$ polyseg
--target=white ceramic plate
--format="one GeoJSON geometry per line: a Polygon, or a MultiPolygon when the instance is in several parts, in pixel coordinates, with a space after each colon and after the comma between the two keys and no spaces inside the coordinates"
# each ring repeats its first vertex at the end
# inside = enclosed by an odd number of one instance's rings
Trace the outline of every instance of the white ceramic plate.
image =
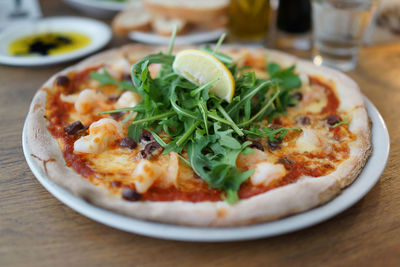
{"type": "MultiPolygon", "coordinates": [[[[175,45],[185,45],[201,43],[209,42],[217,40],[226,30],[224,29],[218,29],[210,31],[191,31],[186,34],[177,36],[175,40],[175,45]]],[[[147,32],[135,31],[128,34],[128,36],[131,40],[144,43],[156,45],[168,45],[170,41],[170,37],[162,36],[152,32],[147,32]]]]}
{"type": "MultiPolygon", "coordinates": [[[[128,1],[124,2],[120,2],[109,0],[64,0],[67,4],[79,10],[83,13],[92,16],[104,18],[110,18],[114,16],[118,12],[124,9],[128,3],[128,1]]],[[[138,1],[136,0],[130,0],[133,1],[138,1]]]]}
{"type": "Polygon", "coordinates": [[[0,64],[19,66],[38,66],[54,64],[72,60],[85,56],[94,52],[105,46],[110,41],[112,34],[110,27],[104,23],[92,19],[75,17],[55,17],[34,21],[18,23],[9,27],[0,33],[0,64]],[[91,40],[88,46],[70,52],[48,56],[13,56],[8,54],[8,48],[11,42],[28,35],[48,32],[53,31],[66,32],[71,31],[84,34],[90,37],[91,40]]]}
{"type": "Polygon", "coordinates": [[[326,220],[340,213],[357,202],[370,191],[379,179],[386,165],[388,159],[390,146],[389,134],[383,119],[378,111],[368,99],[365,99],[368,112],[372,122],[372,134],[373,152],[363,170],[357,179],[336,198],[324,205],[305,212],[275,221],[248,226],[217,228],[180,226],[139,220],[121,215],[98,207],[88,203],[59,186],[49,179],[39,166],[33,160],[27,145],[26,130],[26,124],[22,136],[24,153],[29,166],[36,177],[45,188],[58,199],[76,211],[96,221],[118,229],[133,233],[159,238],[175,240],[208,242],[229,241],[246,240],[274,236],[302,229],[316,224],[326,220]]]}

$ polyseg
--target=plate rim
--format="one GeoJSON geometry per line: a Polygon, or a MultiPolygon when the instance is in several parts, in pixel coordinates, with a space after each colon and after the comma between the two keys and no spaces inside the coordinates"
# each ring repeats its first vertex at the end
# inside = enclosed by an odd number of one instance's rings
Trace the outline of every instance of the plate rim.
{"type": "MultiPolygon", "coordinates": [[[[32,67],[52,65],[70,61],[80,58],[95,52],[107,45],[110,41],[112,37],[112,32],[110,27],[105,23],[101,21],[94,19],[85,17],[73,16],[53,16],[35,20],[35,23],[40,24],[50,23],[54,21],[58,22],[75,20],[73,21],[80,21],[84,23],[90,23],[99,29],[101,29],[104,33],[102,40],[98,41],[97,43],[89,44],[89,46],[73,51],[55,56],[45,58],[35,57],[36,60],[31,60],[34,58],[25,57],[21,58],[17,58],[13,56],[5,55],[0,54],[0,64],[11,66],[15,66],[32,67]]],[[[23,23],[18,23],[6,29],[0,33],[0,39],[14,28],[19,28],[25,24],[23,23]]]]}
{"type": "Polygon", "coordinates": [[[121,3],[109,1],[89,0],[63,0],[66,2],[72,3],[74,4],[83,6],[91,8],[95,8],[100,10],[109,11],[116,11],[114,12],[122,11],[129,3],[129,1],[125,2],[126,3],[121,3]]]}
{"type": "Polygon", "coordinates": [[[278,220],[252,225],[232,227],[197,227],[176,225],[140,220],[113,212],[88,203],[55,183],[47,176],[30,155],[26,135],[26,119],[24,125],[22,135],[22,143],[24,155],[29,166],[36,179],[57,199],[78,213],[95,221],[117,229],[132,233],[150,237],[170,240],[200,242],[221,242],[250,240],[276,236],[307,228],[332,218],[355,204],[369,192],[379,180],[386,166],[390,151],[390,139],[387,127],[380,113],[368,98],[364,96],[366,108],[372,122],[371,135],[373,151],[362,171],[354,182],[346,188],[342,190],[340,194],[328,202],[322,205],[301,213],[295,214],[278,220]],[[371,176],[366,173],[367,166],[373,168],[375,175],[371,176]],[[371,166],[375,163],[370,160],[376,158],[379,162],[378,166],[371,166]],[[377,142],[382,142],[379,150],[377,142]],[[385,138],[378,139],[375,134],[380,136],[385,138]],[[345,200],[348,196],[351,200],[345,200]]]}
{"type": "MultiPolygon", "coordinates": [[[[227,32],[227,28],[220,28],[212,30],[206,31],[208,30],[195,31],[189,32],[181,35],[177,35],[174,42],[175,45],[185,45],[196,44],[213,41],[218,39],[222,34],[227,32]]],[[[128,38],[133,41],[149,44],[156,45],[169,45],[171,36],[162,36],[154,32],[133,31],[128,34],[128,38]]]]}

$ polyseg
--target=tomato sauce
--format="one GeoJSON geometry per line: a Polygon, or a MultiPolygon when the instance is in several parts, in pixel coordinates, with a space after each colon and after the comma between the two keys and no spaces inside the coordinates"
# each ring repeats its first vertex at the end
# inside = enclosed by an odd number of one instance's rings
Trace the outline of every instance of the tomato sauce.
{"type": "MultiPolygon", "coordinates": [[[[72,104],[66,103],[61,100],[59,91],[54,94],[49,93],[47,101],[47,112],[46,116],[50,123],[47,127],[53,136],[61,139],[64,145],[63,153],[66,164],[74,169],[78,173],[87,178],[91,177],[95,173],[88,165],[85,159],[79,155],[73,153],[73,145],[77,138],[70,136],[65,133],[64,129],[67,125],[69,117],[69,113],[72,108],[72,104]]],[[[84,74],[78,75],[79,79],[83,79],[84,74]]],[[[88,77],[89,72],[86,72],[86,77],[88,77]]]]}
{"type": "Polygon", "coordinates": [[[73,86],[75,89],[79,89],[80,86],[86,79],[87,81],[90,76],[90,72],[99,70],[102,67],[100,66],[96,66],[98,67],[94,67],[88,68],[80,72],[76,73],[72,73],[72,82],[73,86]]]}
{"type": "Polygon", "coordinates": [[[339,101],[335,93],[331,87],[329,85],[322,81],[318,78],[313,76],[309,76],[309,79],[312,85],[313,84],[318,85],[323,87],[327,96],[327,105],[322,109],[321,113],[334,114],[335,114],[337,109],[339,105],[339,101]]]}

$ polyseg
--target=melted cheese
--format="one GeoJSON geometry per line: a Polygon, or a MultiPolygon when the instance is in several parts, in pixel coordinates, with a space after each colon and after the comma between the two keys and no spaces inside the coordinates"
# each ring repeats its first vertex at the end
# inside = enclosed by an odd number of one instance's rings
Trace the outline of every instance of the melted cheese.
{"type": "Polygon", "coordinates": [[[320,133],[315,130],[312,130],[307,128],[303,128],[303,131],[301,135],[296,141],[296,150],[301,153],[308,152],[310,152],[323,149],[324,150],[329,150],[329,143],[326,137],[322,136],[320,133]]]}
{"type": "Polygon", "coordinates": [[[129,174],[129,175],[133,172],[136,167],[137,163],[134,155],[131,150],[123,148],[118,147],[114,149],[109,149],[102,152],[98,154],[91,154],[87,159],[95,169],[97,172],[104,173],[114,173],[129,174]]]}

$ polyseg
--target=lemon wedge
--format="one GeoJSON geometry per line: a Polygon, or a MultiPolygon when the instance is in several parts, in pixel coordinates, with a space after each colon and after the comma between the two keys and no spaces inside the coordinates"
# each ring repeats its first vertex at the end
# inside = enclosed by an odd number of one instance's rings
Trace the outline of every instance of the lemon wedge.
{"type": "Polygon", "coordinates": [[[200,86],[217,78],[218,80],[212,84],[210,91],[220,98],[226,100],[227,102],[231,102],[235,91],[235,84],[233,76],[227,67],[213,55],[196,49],[186,49],[188,50],[183,50],[177,53],[173,65],[174,72],[182,76],[193,83],[200,86]]]}

